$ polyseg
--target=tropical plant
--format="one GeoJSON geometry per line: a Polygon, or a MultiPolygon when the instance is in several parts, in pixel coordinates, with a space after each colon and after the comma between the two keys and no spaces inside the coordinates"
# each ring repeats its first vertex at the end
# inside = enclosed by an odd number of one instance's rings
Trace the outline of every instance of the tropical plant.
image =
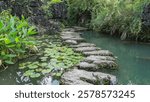
{"type": "Polygon", "coordinates": [[[30,26],[26,19],[22,16],[22,17],[20,20],[18,17],[14,16],[11,15],[9,11],[2,11],[4,12],[0,13],[0,59],[3,64],[14,64],[15,60],[20,57],[26,53],[27,49],[28,49],[32,46],[34,46],[34,42],[33,38],[29,37],[30,36],[36,34],[37,34],[36,30],[34,26],[30,26]]]}

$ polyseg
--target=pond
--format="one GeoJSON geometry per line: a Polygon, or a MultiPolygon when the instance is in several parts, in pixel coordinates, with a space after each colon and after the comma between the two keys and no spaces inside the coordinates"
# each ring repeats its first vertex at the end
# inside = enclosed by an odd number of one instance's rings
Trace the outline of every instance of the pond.
{"type": "Polygon", "coordinates": [[[55,43],[60,43],[59,39],[57,35],[55,36],[43,35],[45,36],[35,36],[36,40],[37,40],[36,44],[39,50],[39,53],[28,56],[27,58],[18,60],[15,64],[11,65],[9,65],[7,69],[3,71],[4,70],[0,70],[0,85],[27,85],[25,84],[30,85],[34,85],[45,84],[46,81],[46,84],[57,85],[59,84],[59,80],[58,79],[51,76],[42,76],[38,78],[32,78],[24,76],[25,71],[28,71],[24,69],[19,69],[19,65],[23,63],[29,62],[34,63],[41,60],[39,60],[43,55],[44,54],[40,55],[37,55],[44,52],[45,51],[44,49],[48,47],[46,46],[51,46],[57,44],[55,43]]]}
{"type": "Polygon", "coordinates": [[[118,38],[113,37],[105,34],[100,34],[95,32],[89,31],[85,31],[84,33],[83,31],[82,37],[86,39],[86,41],[92,43],[96,44],[100,48],[109,50],[114,53],[114,54],[117,58],[117,62],[119,65],[119,69],[115,71],[109,71],[106,73],[110,73],[117,76],[120,85],[121,84],[125,85],[128,84],[136,84],[141,85],[150,84],[150,44],[139,43],[127,41],[122,41],[118,38]]]}

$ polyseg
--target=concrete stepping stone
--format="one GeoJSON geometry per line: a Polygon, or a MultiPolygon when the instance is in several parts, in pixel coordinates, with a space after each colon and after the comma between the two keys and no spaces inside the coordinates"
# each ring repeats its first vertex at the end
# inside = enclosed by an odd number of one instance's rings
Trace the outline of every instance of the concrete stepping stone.
{"type": "Polygon", "coordinates": [[[94,61],[93,64],[95,64],[100,68],[114,69],[117,69],[118,68],[118,64],[117,66],[116,62],[112,61],[102,60],[96,60],[98,61],[94,61]]]}
{"type": "Polygon", "coordinates": [[[65,37],[61,39],[66,40],[75,40],[79,42],[81,42],[85,41],[83,38],[79,37],[65,37]]]}
{"type": "Polygon", "coordinates": [[[99,69],[97,65],[92,63],[85,62],[81,62],[77,65],[79,69],[81,69],[89,71],[98,71],[99,69]]]}
{"type": "Polygon", "coordinates": [[[112,75],[99,72],[89,72],[84,70],[80,70],[76,68],[73,69],[69,71],[64,73],[61,78],[61,84],[66,85],[116,85],[117,83],[117,81],[116,76],[112,75]]]}
{"type": "Polygon", "coordinates": [[[64,43],[73,45],[77,45],[78,44],[77,41],[73,40],[65,40],[64,43]]]}
{"type": "Polygon", "coordinates": [[[101,60],[99,61],[103,60],[106,61],[104,60],[111,61],[115,61],[115,58],[114,58],[110,56],[96,56],[93,55],[86,57],[84,61],[91,63],[93,63],[94,61],[98,61],[101,60]]]}
{"type": "Polygon", "coordinates": [[[96,47],[96,45],[95,44],[87,43],[81,43],[77,45],[71,45],[69,46],[73,48],[84,47],[96,47]]]}
{"type": "Polygon", "coordinates": [[[82,52],[91,51],[100,50],[100,48],[96,47],[81,47],[73,49],[77,52],[82,52]]]}
{"type": "Polygon", "coordinates": [[[107,50],[97,50],[99,51],[95,51],[83,52],[83,54],[87,56],[94,55],[107,56],[113,56],[113,53],[107,50]]]}

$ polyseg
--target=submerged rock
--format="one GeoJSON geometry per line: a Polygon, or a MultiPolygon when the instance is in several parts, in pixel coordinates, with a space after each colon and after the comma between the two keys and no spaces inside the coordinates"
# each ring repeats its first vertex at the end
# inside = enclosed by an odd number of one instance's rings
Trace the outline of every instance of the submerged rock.
{"type": "Polygon", "coordinates": [[[40,83],[42,85],[52,85],[52,76],[47,76],[43,78],[40,83]]]}
{"type": "Polygon", "coordinates": [[[113,56],[113,53],[107,50],[97,50],[99,51],[95,51],[83,52],[83,54],[87,56],[94,55],[107,56],[113,56]]]}
{"type": "Polygon", "coordinates": [[[63,74],[62,78],[61,79],[61,84],[66,85],[113,85],[117,84],[117,81],[116,76],[112,75],[99,72],[90,72],[82,70],[76,69],[76,68],[74,69],[69,71],[63,74]]]}

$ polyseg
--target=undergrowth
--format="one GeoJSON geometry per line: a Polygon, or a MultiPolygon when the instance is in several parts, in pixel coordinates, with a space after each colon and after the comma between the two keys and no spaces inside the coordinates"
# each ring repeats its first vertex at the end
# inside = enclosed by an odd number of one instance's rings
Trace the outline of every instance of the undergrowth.
{"type": "Polygon", "coordinates": [[[31,50],[32,47],[34,47],[34,39],[29,36],[36,34],[37,34],[36,30],[34,26],[30,26],[27,20],[22,16],[22,17],[20,20],[18,17],[14,16],[12,16],[8,10],[6,11],[2,11],[4,12],[0,13],[0,63],[1,61],[0,66],[4,66],[6,64],[14,64],[17,58],[21,58],[26,52],[31,50]]]}
{"type": "MultiPolygon", "coordinates": [[[[84,13],[88,11],[89,11],[91,17],[90,22],[85,22],[84,26],[85,25],[88,25],[93,29],[97,31],[103,31],[108,32],[113,35],[113,34],[116,35],[120,36],[122,40],[126,39],[127,38],[133,38],[136,40],[141,39],[139,38],[143,39],[147,38],[148,39],[150,38],[150,34],[142,30],[142,24],[141,17],[144,7],[145,6],[150,3],[150,1],[148,0],[67,0],[69,5],[68,9],[69,13],[68,11],[69,20],[72,21],[76,22],[75,19],[76,21],[78,16],[79,18],[80,13],[84,13]]],[[[85,20],[88,21],[88,19],[85,20]]]]}

